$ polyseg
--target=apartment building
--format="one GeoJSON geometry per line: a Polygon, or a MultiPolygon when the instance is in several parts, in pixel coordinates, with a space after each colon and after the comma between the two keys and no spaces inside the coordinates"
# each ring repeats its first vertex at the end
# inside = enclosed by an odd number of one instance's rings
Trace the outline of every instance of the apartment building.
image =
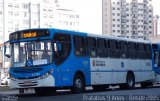
{"type": "Polygon", "coordinates": [[[51,27],[57,28],[71,30],[79,30],[79,14],[77,14],[74,10],[66,8],[61,8],[59,1],[60,0],[0,0],[0,40],[0,44],[9,39],[8,38],[9,33],[20,30],[24,29],[33,28],[53,28],[51,27]]]}
{"type": "Polygon", "coordinates": [[[150,5],[150,0],[103,0],[102,9],[103,14],[102,19],[103,28],[102,29],[103,34],[107,34],[115,36],[130,37],[146,38],[148,35],[152,33],[152,26],[153,8],[151,4],[150,5]]]}

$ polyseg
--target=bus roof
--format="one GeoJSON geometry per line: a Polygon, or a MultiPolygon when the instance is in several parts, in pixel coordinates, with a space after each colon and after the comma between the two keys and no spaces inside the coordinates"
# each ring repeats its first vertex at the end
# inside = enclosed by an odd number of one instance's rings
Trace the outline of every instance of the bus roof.
{"type": "Polygon", "coordinates": [[[81,32],[74,31],[68,30],[56,29],[52,29],[55,30],[60,31],[72,34],[73,35],[78,35],[91,37],[102,38],[115,40],[122,41],[132,42],[145,43],[150,43],[150,41],[148,40],[140,40],[128,38],[119,37],[106,35],[101,35],[89,33],[81,32]]]}
{"type": "MultiPolygon", "coordinates": [[[[119,37],[106,35],[101,35],[95,34],[84,32],[80,32],[72,30],[67,30],[52,28],[34,28],[32,29],[28,29],[17,31],[18,32],[22,32],[20,31],[24,32],[22,31],[36,30],[50,30],[52,32],[53,31],[54,32],[58,32],[67,33],[73,35],[87,36],[90,37],[102,38],[114,40],[123,41],[131,42],[146,43],[150,43],[150,41],[148,40],[140,40],[128,38],[119,37]]],[[[14,32],[10,34],[16,33],[16,32],[14,32]]],[[[51,34],[52,36],[52,33],[51,34]]]]}

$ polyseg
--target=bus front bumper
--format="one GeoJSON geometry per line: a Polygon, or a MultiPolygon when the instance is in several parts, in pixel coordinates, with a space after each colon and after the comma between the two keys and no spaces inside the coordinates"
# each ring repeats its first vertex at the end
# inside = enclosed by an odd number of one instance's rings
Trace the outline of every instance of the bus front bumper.
{"type": "Polygon", "coordinates": [[[51,75],[50,75],[47,77],[42,79],[42,78],[27,79],[20,79],[12,80],[11,78],[10,83],[10,88],[12,89],[25,88],[29,88],[44,87],[55,87],[55,78],[51,75]]]}

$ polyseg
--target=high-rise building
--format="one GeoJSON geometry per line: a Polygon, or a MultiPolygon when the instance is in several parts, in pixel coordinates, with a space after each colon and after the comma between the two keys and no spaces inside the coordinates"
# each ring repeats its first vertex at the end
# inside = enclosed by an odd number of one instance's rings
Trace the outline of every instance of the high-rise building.
{"type": "Polygon", "coordinates": [[[105,34],[112,35],[112,25],[111,27],[112,23],[112,7],[111,0],[102,0],[102,33],[105,34]]]}
{"type": "Polygon", "coordinates": [[[151,4],[150,5],[150,0],[103,0],[103,4],[102,11],[103,15],[102,22],[103,25],[102,30],[103,34],[107,34],[115,36],[132,37],[146,38],[148,35],[152,33],[152,26],[153,8],[151,4]]]}
{"type": "Polygon", "coordinates": [[[156,36],[160,35],[160,16],[156,15],[155,15],[153,19],[153,35],[156,36]]]}

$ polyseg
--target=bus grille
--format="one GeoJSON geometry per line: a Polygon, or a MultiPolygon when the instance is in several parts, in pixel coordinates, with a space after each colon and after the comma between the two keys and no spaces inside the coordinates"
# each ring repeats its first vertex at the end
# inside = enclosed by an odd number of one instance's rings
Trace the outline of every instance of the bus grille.
{"type": "Polygon", "coordinates": [[[23,83],[19,83],[18,82],[19,86],[23,87],[36,86],[38,85],[38,82],[34,81],[30,82],[30,85],[29,83],[27,84],[23,83]]]}
{"type": "Polygon", "coordinates": [[[27,73],[32,73],[39,72],[43,70],[42,68],[37,68],[33,67],[35,68],[19,68],[13,69],[11,70],[15,73],[22,73],[20,74],[27,73]]]}

